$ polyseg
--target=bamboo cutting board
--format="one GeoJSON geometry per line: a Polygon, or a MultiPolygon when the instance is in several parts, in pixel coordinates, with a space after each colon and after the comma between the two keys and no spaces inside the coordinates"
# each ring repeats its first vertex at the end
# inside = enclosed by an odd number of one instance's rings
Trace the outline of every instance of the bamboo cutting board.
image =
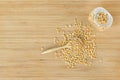
{"type": "Polygon", "coordinates": [[[0,0],[0,80],[120,80],[120,0],[0,0]],[[46,49],[50,47],[52,47],[56,44],[53,45],[53,39],[56,35],[57,36],[55,31],[57,27],[62,26],[60,27],[64,27],[66,24],[70,24],[73,23],[75,17],[79,18],[79,20],[83,21],[87,21],[88,15],[92,9],[98,7],[101,6],[105,8],[112,14],[114,18],[114,22],[112,27],[109,29],[103,32],[97,32],[97,42],[96,40],[97,46],[97,53],[98,59],[96,60],[95,61],[93,65],[88,67],[88,66],[79,65],[76,67],[72,69],[68,69],[62,60],[56,58],[54,54],[41,55],[40,52],[41,53],[40,49],[43,45],[46,49]]]}

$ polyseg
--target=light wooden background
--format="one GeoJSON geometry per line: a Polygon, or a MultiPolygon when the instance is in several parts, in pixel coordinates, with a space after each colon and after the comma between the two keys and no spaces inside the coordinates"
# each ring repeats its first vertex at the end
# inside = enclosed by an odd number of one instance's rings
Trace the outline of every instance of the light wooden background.
{"type": "Polygon", "coordinates": [[[120,0],[0,0],[0,80],[120,80],[120,0]],[[57,27],[63,27],[67,24],[73,23],[74,18],[76,17],[80,20],[85,21],[87,21],[88,15],[92,9],[97,8],[95,7],[101,6],[106,8],[112,14],[114,18],[114,22],[112,27],[109,29],[103,32],[97,32],[97,47],[98,59],[94,62],[93,66],[87,67],[88,66],[79,65],[75,68],[71,69],[66,69],[66,64],[62,61],[60,59],[56,58],[54,54],[42,55],[41,54],[40,49],[43,45],[46,49],[52,46],[53,46],[53,39],[56,35],[55,31],[57,27]]]}

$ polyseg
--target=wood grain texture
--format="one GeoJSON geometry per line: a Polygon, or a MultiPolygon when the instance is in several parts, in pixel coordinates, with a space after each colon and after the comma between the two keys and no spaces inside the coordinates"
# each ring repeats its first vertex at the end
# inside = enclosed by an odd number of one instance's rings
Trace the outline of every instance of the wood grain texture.
{"type": "Polygon", "coordinates": [[[0,80],[120,80],[120,0],[0,0],[0,80]],[[113,26],[109,29],[103,32],[97,32],[97,48],[98,58],[91,67],[80,65],[75,68],[71,69],[67,69],[66,66],[63,61],[57,58],[56,59],[54,54],[41,55],[40,49],[43,45],[46,48],[53,46],[53,39],[56,35],[55,29],[60,26],[63,27],[67,24],[73,23],[74,18],[77,17],[81,20],[87,20],[89,12],[98,6],[102,6],[106,8],[113,16],[114,17],[114,21],[113,26]],[[99,63],[99,59],[103,61],[99,63]]]}

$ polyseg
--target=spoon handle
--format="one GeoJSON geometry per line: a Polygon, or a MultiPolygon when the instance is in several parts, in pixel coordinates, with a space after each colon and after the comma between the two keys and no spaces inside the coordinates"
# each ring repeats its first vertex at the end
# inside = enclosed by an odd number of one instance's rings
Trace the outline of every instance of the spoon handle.
{"type": "Polygon", "coordinates": [[[65,46],[55,48],[49,49],[41,53],[41,54],[45,54],[56,51],[64,48],[68,48],[69,47],[65,45],[65,46]]]}

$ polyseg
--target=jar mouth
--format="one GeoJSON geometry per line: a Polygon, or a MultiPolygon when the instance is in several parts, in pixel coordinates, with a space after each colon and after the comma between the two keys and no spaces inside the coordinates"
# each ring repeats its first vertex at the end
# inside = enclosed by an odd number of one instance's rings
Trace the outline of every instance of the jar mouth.
{"type": "Polygon", "coordinates": [[[99,27],[103,26],[106,27],[110,27],[111,26],[113,22],[113,18],[111,14],[105,9],[101,7],[99,7],[97,8],[92,11],[95,16],[94,17],[94,23],[99,27]],[[103,24],[102,24],[98,21],[98,17],[100,13],[102,13],[107,14],[108,18],[107,22],[103,24]]]}
{"type": "Polygon", "coordinates": [[[104,25],[108,23],[109,21],[109,15],[108,14],[103,12],[100,12],[96,14],[96,21],[100,24],[104,24],[104,25]]]}

